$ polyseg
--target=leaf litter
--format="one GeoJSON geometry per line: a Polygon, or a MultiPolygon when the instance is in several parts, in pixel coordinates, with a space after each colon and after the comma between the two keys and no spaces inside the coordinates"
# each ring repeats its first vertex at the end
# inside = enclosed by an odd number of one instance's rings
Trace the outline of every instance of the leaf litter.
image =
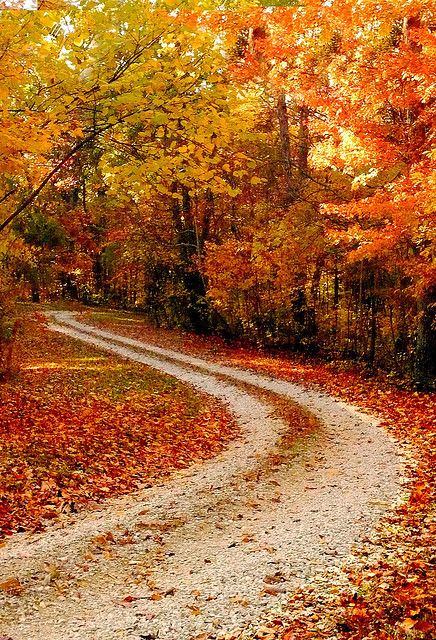
{"type": "MultiPolygon", "coordinates": [[[[113,313],[88,313],[84,314],[88,321],[102,328],[114,328],[124,335],[213,360],[263,373],[325,391],[376,415],[385,429],[410,453],[406,498],[394,513],[385,517],[376,531],[355,553],[354,561],[345,569],[349,585],[333,584],[320,595],[309,587],[297,590],[282,614],[273,613],[266,626],[238,632],[234,638],[271,638],[283,640],[363,640],[398,640],[402,639],[433,640],[436,635],[435,605],[436,593],[434,542],[436,531],[435,505],[436,501],[436,406],[434,394],[399,387],[394,381],[383,375],[370,378],[355,367],[339,362],[325,363],[296,356],[280,356],[237,345],[229,345],[217,337],[212,339],[174,331],[157,331],[147,323],[131,325],[120,316],[114,326],[113,313]]],[[[335,468],[328,473],[334,479],[337,473],[335,468]]]]}
{"type": "Polygon", "coordinates": [[[217,402],[169,377],[136,363],[125,362],[80,343],[46,330],[39,321],[30,321],[19,348],[23,371],[0,385],[0,438],[2,445],[0,456],[0,537],[26,530],[38,531],[44,528],[48,522],[68,517],[84,507],[114,495],[129,492],[145,484],[166,477],[174,470],[186,467],[194,461],[211,457],[238,433],[233,418],[217,402]]]}

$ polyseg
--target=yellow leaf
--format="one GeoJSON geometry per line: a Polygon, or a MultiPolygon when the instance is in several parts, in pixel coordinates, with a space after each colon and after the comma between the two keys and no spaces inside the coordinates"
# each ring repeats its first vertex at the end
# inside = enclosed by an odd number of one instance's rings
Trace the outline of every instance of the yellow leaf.
{"type": "Polygon", "coordinates": [[[254,185],[255,185],[259,184],[263,182],[263,179],[260,178],[256,176],[253,176],[250,181],[251,184],[254,185]]]}

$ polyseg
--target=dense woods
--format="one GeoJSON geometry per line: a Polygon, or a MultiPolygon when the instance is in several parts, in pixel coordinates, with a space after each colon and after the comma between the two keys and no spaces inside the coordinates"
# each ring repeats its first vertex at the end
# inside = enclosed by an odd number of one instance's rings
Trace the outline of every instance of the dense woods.
{"type": "Polygon", "coordinates": [[[434,636],[434,511],[436,348],[436,135],[436,8],[431,0],[43,0],[0,0],[0,442],[0,566],[0,626],[13,620],[14,630],[0,628],[0,640],[51,633],[132,637],[164,638],[153,611],[182,613],[183,634],[218,610],[218,627],[195,638],[286,640],[431,640],[434,636]],[[280,440],[264,440],[265,418],[284,421],[280,440]],[[357,536],[353,556],[342,555],[345,529],[357,536]],[[231,443],[217,470],[200,464],[231,443]],[[30,533],[48,528],[49,547],[34,545],[30,533]],[[86,511],[86,537],[75,547],[82,511],[86,511]],[[398,488],[398,502],[381,499],[390,482],[398,488]],[[225,544],[218,563],[209,557],[218,537],[225,544]],[[165,483],[177,471],[196,464],[176,485],[165,483]],[[313,389],[325,392],[320,403],[342,401],[316,410],[313,389]],[[251,627],[217,634],[239,619],[251,627]],[[163,492],[146,495],[139,514],[137,489],[163,492]],[[323,419],[318,421],[289,401],[293,398],[323,419]],[[256,562],[268,565],[257,589],[256,562]],[[198,562],[189,573],[183,550],[198,562]],[[262,430],[247,431],[249,414],[262,430]],[[301,576],[293,565],[296,556],[305,566],[301,576]],[[385,449],[385,429],[396,444],[385,449]],[[106,498],[124,496],[111,506],[106,498]]]}
{"type": "Polygon", "coordinates": [[[214,3],[93,0],[77,4],[41,2],[39,11],[3,10],[0,15],[0,269],[0,314],[3,368],[7,365],[10,342],[17,330],[11,306],[16,299],[39,301],[63,298],[144,310],[157,325],[174,326],[337,359],[348,359],[399,373],[421,387],[433,386],[436,374],[435,133],[436,14],[427,0],[344,0],[268,3],[262,2],[214,3]]]}

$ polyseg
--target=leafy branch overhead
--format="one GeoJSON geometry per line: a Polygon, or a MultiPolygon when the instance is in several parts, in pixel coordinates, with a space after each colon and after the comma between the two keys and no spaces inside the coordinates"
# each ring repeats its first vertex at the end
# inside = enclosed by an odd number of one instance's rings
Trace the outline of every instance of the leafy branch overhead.
{"type": "Polygon", "coordinates": [[[300,2],[153,2],[92,2],[52,4],[35,11],[1,11],[0,233],[8,266],[35,300],[61,290],[67,296],[147,307],[157,322],[248,338],[252,341],[360,360],[370,368],[381,366],[426,388],[434,385],[436,277],[434,257],[435,203],[436,199],[434,131],[435,15],[427,0],[300,2]],[[57,248],[26,242],[25,227],[41,215],[63,227],[64,243],[57,248]]]}

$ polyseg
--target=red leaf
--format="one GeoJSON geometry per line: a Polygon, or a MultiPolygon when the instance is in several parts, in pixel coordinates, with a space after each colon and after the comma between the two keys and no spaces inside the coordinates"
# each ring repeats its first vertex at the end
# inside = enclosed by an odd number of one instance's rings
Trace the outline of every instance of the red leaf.
{"type": "Polygon", "coordinates": [[[138,600],[139,598],[134,596],[128,595],[130,596],[126,596],[123,600],[123,602],[127,602],[129,603],[138,600]]]}

